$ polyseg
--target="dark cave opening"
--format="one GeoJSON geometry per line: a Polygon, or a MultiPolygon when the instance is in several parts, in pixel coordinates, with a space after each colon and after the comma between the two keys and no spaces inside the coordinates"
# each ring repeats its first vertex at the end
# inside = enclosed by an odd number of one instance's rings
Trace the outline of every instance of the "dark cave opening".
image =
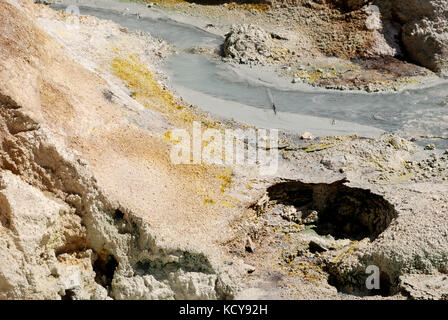
{"type": "Polygon", "coordinates": [[[100,256],[96,259],[93,265],[93,269],[96,274],[95,281],[99,284],[108,289],[110,289],[116,268],[118,267],[118,262],[113,255],[109,254],[104,258],[100,256]]]}
{"type": "Polygon", "coordinates": [[[294,206],[297,210],[305,213],[314,210],[318,212],[318,220],[314,223],[316,232],[322,235],[331,235],[338,239],[342,239],[361,240],[366,237],[373,241],[385,230],[397,215],[395,208],[386,200],[382,196],[375,194],[368,190],[346,186],[344,181],[338,181],[329,184],[323,183],[303,183],[299,181],[287,181],[270,186],[267,190],[270,201],[274,203],[294,206]]]}
{"type": "Polygon", "coordinates": [[[119,220],[124,218],[124,214],[120,209],[116,209],[113,214],[113,218],[116,220],[119,220]]]}
{"type": "MultiPolygon", "coordinates": [[[[268,202],[265,208],[269,208],[268,212],[278,212],[276,208],[280,208],[280,213],[291,212],[289,208],[293,207],[294,217],[292,221],[290,215],[282,216],[284,219],[309,226],[318,234],[322,236],[330,235],[336,239],[361,240],[367,238],[373,241],[385,231],[398,214],[393,205],[382,196],[365,189],[347,186],[345,179],[331,183],[305,183],[293,180],[289,180],[272,185],[267,190],[268,202]],[[308,218],[313,214],[312,219],[308,218]]],[[[389,296],[395,293],[394,281],[384,272],[379,273],[379,289],[368,289],[366,283],[369,274],[362,268],[354,270],[353,274],[347,275],[343,270],[339,270],[337,265],[328,264],[323,268],[328,274],[328,283],[337,288],[338,292],[359,296],[372,296],[376,295],[389,296]]],[[[327,250],[312,240],[309,244],[309,251],[314,254],[319,254],[327,250]]]]}

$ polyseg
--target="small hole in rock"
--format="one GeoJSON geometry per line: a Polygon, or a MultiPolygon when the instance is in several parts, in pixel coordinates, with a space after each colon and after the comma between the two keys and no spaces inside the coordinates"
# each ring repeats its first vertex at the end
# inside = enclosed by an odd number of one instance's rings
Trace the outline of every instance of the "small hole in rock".
{"type": "Polygon", "coordinates": [[[327,251],[328,250],[321,245],[320,244],[313,241],[310,241],[309,246],[309,251],[312,253],[319,253],[327,251]]]}
{"type": "Polygon", "coordinates": [[[124,214],[121,210],[117,209],[116,209],[113,216],[115,220],[119,220],[124,218],[124,214]]]}
{"type": "Polygon", "coordinates": [[[65,289],[65,293],[62,297],[61,295],[61,300],[74,300],[75,294],[74,290],[70,289],[67,289],[66,291],[65,289]]]}
{"type": "Polygon", "coordinates": [[[391,287],[392,287],[391,281],[389,276],[385,272],[381,272],[380,275],[380,288],[378,289],[374,289],[370,290],[370,295],[380,295],[384,297],[390,296],[392,293],[391,287]]]}
{"type": "Polygon", "coordinates": [[[317,216],[312,219],[314,225],[316,225],[316,232],[321,235],[331,235],[337,239],[342,239],[361,240],[366,237],[372,240],[376,239],[389,225],[398,214],[394,207],[386,200],[382,196],[374,194],[371,191],[347,186],[343,183],[347,182],[343,180],[329,184],[323,183],[303,183],[299,181],[290,181],[276,184],[268,188],[267,192],[272,205],[280,204],[292,206],[305,217],[311,212],[317,216]]]}
{"type": "Polygon", "coordinates": [[[95,281],[104,287],[110,288],[116,268],[118,267],[118,263],[113,255],[108,255],[105,259],[101,257],[98,257],[93,264],[93,268],[96,274],[95,281]]]}

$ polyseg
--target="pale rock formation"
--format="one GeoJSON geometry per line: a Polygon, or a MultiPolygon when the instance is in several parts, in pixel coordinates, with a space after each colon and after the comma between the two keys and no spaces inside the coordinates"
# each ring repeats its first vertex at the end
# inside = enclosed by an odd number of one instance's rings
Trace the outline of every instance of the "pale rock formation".
{"type": "Polygon", "coordinates": [[[254,25],[233,25],[230,32],[226,36],[224,44],[224,55],[237,61],[244,64],[265,64],[269,61],[267,59],[272,57],[272,53],[271,51],[274,46],[271,34],[259,27],[254,25]]]}
{"type": "Polygon", "coordinates": [[[413,60],[435,71],[443,76],[448,77],[448,17],[443,18],[438,17],[433,20],[425,18],[416,22],[411,22],[405,25],[403,29],[403,42],[410,57],[413,60]]]}
{"type": "Polygon", "coordinates": [[[395,29],[394,29],[392,24],[389,22],[382,23],[381,14],[378,6],[374,5],[368,5],[362,8],[367,13],[368,17],[366,20],[366,28],[373,31],[374,35],[375,42],[373,46],[367,53],[374,56],[395,56],[400,53],[400,49],[399,45],[395,39],[395,37],[399,32],[395,29]]]}
{"type": "MultiPolygon", "coordinates": [[[[443,76],[448,76],[448,0],[374,0],[372,3],[378,6],[381,12],[384,23],[398,22],[401,26],[402,39],[404,52],[411,60],[436,72],[443,76]]],[[[348,0],[343,3],[350,9],[357,9],[368,2],[363,0],[348,0]]]]}
{"type": "Polygon", "coordinates": [[[400,284],[403,289],[408,296],[412,299],[421,300],[433,300],[448,299],[448,276],[445,274],[436,274],[432,275],[418,274],[411,274],[400,277],[400,284]]]}

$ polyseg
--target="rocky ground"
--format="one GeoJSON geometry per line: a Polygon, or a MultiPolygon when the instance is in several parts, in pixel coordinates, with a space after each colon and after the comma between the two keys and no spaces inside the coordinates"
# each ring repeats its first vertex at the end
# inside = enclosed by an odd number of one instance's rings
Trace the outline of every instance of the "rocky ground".
{"type": "Polygon", "coordinates": [[[443,219],[446,215],[447,165],[446,155],[418,154],[414,145],[396,136],[384,135],[378,140],[333,137],[310,143],[284,152],[283,172],[276,183],[269,182],[265,192],[253,206],[255,212],[246,229],[252,231],[254,243],[243,255],[254,264],[254,255],[260,259],[250,280],[266,287],[270,285],[265,279],[269,279],[281,286],[295,298],[303,299],[309,296],[346,299],[371,297],[401,299],[405,298],[446,299],[447,288],[446,263],[447,226],[443,219]],[[366,269],[370,265],[380,266],[381,282],[380,290],[365,290],[366,269]]]}
{"type": "Polygon", "coordinates": [[[200,121],[207,127],[220,129],[240,127],[237,123],[220,121],[185,103],[164,85],[164,77],[157,69],[157,64],[172,51],[168,45],[141,32],[131,32],[113,23],[83,16],[74,24],[71,16],[25,0],[0,0],[0,269],[0,299],[255,299],[272,298],[295,299],[448,299],[448,183],[448,154],[429,146],[424,150],[396,135],[386,134],[377,139],[366,139],[355,136],[316,138],[283,133],[279,137],[279,169],[273,177],[261,176],[250,167],[207,165],[173,165],[168,157],[174,143],[171,134],[174,127],[190,130],[192,121],[200,121]],[[381,271],[381,290],[367,290],[365,286],[366,268],[375,264],[381,271]]]}

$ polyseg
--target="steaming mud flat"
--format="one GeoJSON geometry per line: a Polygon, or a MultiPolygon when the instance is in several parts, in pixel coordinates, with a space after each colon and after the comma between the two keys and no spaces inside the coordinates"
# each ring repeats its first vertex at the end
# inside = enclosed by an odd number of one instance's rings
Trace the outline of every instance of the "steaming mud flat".
{"type": "MultiPolygon", "coordinates": [[[[197,20],[188,19],[176,13],[146,7],[133,3],[104,2],[100,1],[89,2],[79,1],[80,13],[111,20],[131,30],[142,30],[163,39],[174,46],[179,52],[168,58],[161,68],[168,76],[168,84],[187,102],[198,106],[213,115],[261,127],[282,129],[299,133],[310,131],[316,136],[357,134],[366,137],[378,137],[383,131],[396,132],[405,137],[412,138],[427,138],[420,144],[434,143],[440,148],[448,147],[448,137],[443,125],[448,117],[444,101],[448,92],[448,82],[441,80],[425,87],[410,89],[397,93],[369,94],[319,89],[303,84],[291,84],[288,80],[278,77],[267,67],[252,67],[224,63],[217,59],[197,54],[185,53],[195,47],[204,47],[218,51],[224,39],[221,34],[211,33],[197,20]],[[272,93],[278,114],[272,111],[272,104],[267,95],[268,88],[272,93]]],[[[55,7],[62,10],[68,3],[55,7]]]]}

